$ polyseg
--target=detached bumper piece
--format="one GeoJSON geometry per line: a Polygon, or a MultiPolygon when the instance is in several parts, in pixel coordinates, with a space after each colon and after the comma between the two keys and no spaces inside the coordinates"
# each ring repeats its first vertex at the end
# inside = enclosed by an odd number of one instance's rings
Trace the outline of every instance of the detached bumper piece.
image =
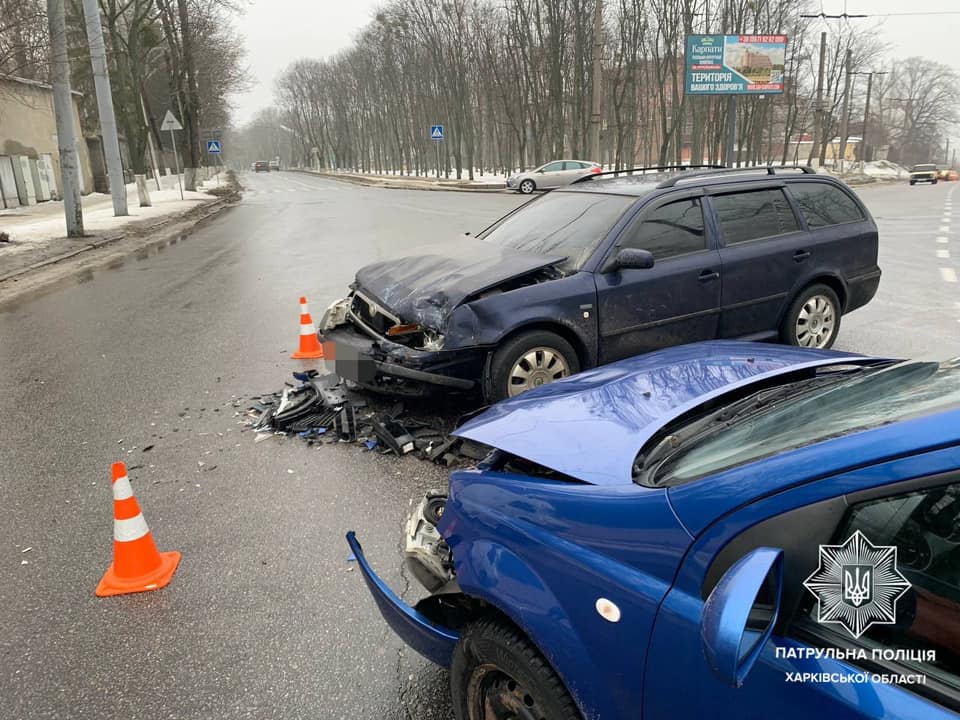
{"type": "Polygon", "coordinates": [[[362,547],[351,530],[346,536],[347,542],[356,558],[362,574],[383,618],[392,629],[407,645],[430,661],[444,667],[449,667],[454,648],[459,638],[458,632],[435,623],[419,612],[405,603],[375,574],[363,554],[362,547]]]}

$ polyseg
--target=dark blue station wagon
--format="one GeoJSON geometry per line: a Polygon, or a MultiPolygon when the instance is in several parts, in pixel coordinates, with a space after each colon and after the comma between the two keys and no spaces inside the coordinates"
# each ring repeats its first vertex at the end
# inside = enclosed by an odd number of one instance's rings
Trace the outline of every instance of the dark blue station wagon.
{"type": "Polygon", "coordinates": [[[821,349],[830,348],[837,336],[842,315],[869,303],[880,283],[877,228],[865,206],[846,185],[808,169],[763,167],[746,169],[666,170],[594,175],[525,204],[479,233],[405,257],[371,264],[358,271],[349,296],[329,306],[319,326],[322,339],[334,343],[337,374],[372,389],[397,394],[420,394],[431,387],[481,392],[489,403],[592,367],[664,347],[717,338],[768,340],[821,349]]]}

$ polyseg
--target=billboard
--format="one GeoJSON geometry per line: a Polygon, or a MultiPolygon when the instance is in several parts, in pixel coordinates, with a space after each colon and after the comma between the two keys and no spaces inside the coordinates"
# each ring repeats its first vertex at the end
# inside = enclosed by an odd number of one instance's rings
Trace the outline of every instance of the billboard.
{"type": "Polygon", "coordinates": [[[726,95],[731,94],[767,94],[782,93],[784,89],[784,70],[787,35],[688,35],[687,39],[686,58],[686,94],[726,95]]]}

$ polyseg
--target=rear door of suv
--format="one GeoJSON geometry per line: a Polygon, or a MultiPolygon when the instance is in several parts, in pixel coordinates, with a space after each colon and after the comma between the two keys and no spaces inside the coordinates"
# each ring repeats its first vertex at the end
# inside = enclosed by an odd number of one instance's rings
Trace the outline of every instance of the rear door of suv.
{"type": "Polygon", "coordinates": [[[845,291],[840,298],[843,312],[848,312],[868,302],[876,291],[881,273],[877,264],[878,250],[878,235],[875,223],[852,191],[831,181],[813,177],[787,180],[786,188],[801,216],[809,234],[809,245],[812,255],[808,263],[810,272],[838,277],[843,283],[845,291]]]}
{"type": "Polygon", "coordinates": [[[782,314],[795,292],[813,256],[810,240],[785,193],[784,183],[780,181],[711,187],[706,198],[715,220],[721,242],[719,250],[722,268],[722,279],[719,336],[727,338],[748,336],[754,339],[768,339],[775,336],[782,314]]]}

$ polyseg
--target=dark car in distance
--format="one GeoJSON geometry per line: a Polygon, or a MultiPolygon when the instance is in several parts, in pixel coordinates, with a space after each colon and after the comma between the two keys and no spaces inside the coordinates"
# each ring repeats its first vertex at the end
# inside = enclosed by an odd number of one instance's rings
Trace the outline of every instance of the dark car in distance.
{"type": "Polygon", "coordinates": [[[269,164],[265,161],[257,161],[254,165],[254,172],[270,172],[269,164]]]}
{"type": "Polygon", "coordinates": [[[349,296],[330,305],[320,323],[320,336],[331,348],[337,374],[370,389],[398,395],[421,394],[432,388],[480,391],[489,403],[598,365],[669,346],[718,338],[779,341],[800,346],[829,349],[838,334],[841,315],[869,303],[880,283],[877,227],[864,205],[846,185],[806,168],[686,169],[671,167],[594,174],[523,205],[479,233],[402,258],[374,263],[359,270],[349,296]]]}

